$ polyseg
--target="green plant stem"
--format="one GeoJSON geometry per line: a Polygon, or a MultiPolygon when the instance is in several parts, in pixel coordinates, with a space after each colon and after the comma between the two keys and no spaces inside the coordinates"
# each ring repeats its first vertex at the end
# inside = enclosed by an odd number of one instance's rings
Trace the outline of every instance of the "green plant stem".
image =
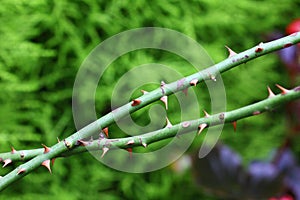
{"type": "Polygon", "coordinates": [[[95,133],[100,131],[101,129],[110,125],[115,121],[153,102],[158,100],[163,96],[167,95],[167,96],[190,87],[190,81],[196,79],[200,82],[210,79],[218,74],[226,71],[234,67],[266,54],[289,46],[298,43],[300,40],[300,34],[299,32],[268,43],[262,43],[252,48],[229,58],[202,71],[189,76],[183,79],[164,85],[163,88],[159,88],[138,98],[140,100],[140,104],[136,106],[131,106],[132,102],[126,104],[109,113],[70,136],[64,140],[52,146],[50,151],[46,153],[38,155],[29,161],[19,166],[8,174],[1,178],[0,185],[0,190],[2,190],[14,182],[20,179],[31,172],[35,169],[40,166],[43,161],[52,159],[76,147],[77,141],[83,138],[87,138],[95,133]],[[180,88],[178,85],[180,80],[180,88]],[[21,171],[23,173],[17,173],[21,171]]]}
{"type": "MultiPolygon", "coordinates": [[[[209,116],[198,119],[182,122],[171,127],[166,127],[162,129],[147,133],[141,135],[123,138],[109,139],[105,138],[91,141],[82,141],[80,146],[69,151],[62,153],[56,157],[65,157],[89,151],[94,151],[101,150],[106,147],[112,149],[118,148],[125,149],[133,147],[140,146],[148,145],[155,142],[174,137],[178,134],[182,134],[186,133],[193,132],[197,129],[200,124],[207,124],[211,126],[214,126],[224,122],[224,123],[228,123],[232,122],[251,116],[260,114],[267,111],[275,108],[275,107],[296,99],[300,99],[300,88],[298,87],[286,94],[279,94],[271,98],[268,98],[247,106],[230,111],[209,116]],[[220,120],[220,115],[224,115],[224,120],[220,120]]],[[[5,159],[11,159],[13,162],[18,161],[25,161],[33,158],[44,153],[43,147],[38,149],[26,150],[15,151],[14,153],[8,152],[4,153],[0,153],[0,158],[5,159]]]]}

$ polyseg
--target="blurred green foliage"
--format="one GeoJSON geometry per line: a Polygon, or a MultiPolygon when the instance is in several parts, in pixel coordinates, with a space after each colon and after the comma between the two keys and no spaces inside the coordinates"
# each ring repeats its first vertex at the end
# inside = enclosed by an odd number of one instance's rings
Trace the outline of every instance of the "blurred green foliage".
{"type": "MultiPolygon", "coordinates": [[[[55,143],[57,137],[62,139],[76,131],[72,117],[72,89],[76,73],[84,59],[96,45],[113,35],[129,29],[150,26],[170,28],[186,34],[202,44],[214,61],[218,62],[228,57],[224,44],[239,52],[255,45],[264,40],[265,34],[277,30],[283,31],[286,25],[297,16],[300,5],[297,0],[287,0],[283,3],[274,0],[258,1],[213,1],[209,0],[191,1],[144,0],[132,1],[56,0],[52,1],[42,0],[29,1],[21,0],[2,0],[0,8],[0,111],[0,142],[1,152],[9,151],[11,144],[17,149],[39,148],[41,143],[51,145],[55,143]]],[[[116,171],[104,166],[87,153],[65,159],[57,159],[53,169],[53,174],[49,175],[42,167],[2,192],[0,199],[35,199],[184,199],[209,199],[200,188],[195,185],[190,170],[179,175],[169,168],[145,174],[129,174],[116,171]]],[[[267,97],[266,85],[270,85],[275,91],[274,84],[279,83],[286,86],[288,82],[284,68],[274,53],[248,63],[223,74],[223,79],[226,89],[228,111],[267,97]]],[[[274,112],[238,121],[237,134],[234,134],[231,125],[226,125],[221,139],[241,153],[247,161],[256,158],[263,158],[271,149],[280,145],[287,131],[283,108],[274,112]]],[[[110,99],[114,81],[133,66],[157,61],[156,57],[146,51],[142,51],[125,56],[116,63],[123,67],[111,67],[106,73],[101,91],[96,97],[96,105],[99,117],[108,112],[110,99]]],[[[181,65],[186,66],[186,62],[171,55],[166,54],[159,59],[162,63],[182,71],[181,65]]],[[[205,84],[198,86],[201,91],[199,104],[208,111],[210,103],[205,84]]],[[[197,151],[202,139],[196,139],[189,152],[197,151]]],[[[16,164],[1,170],[1,176],[18,165],[16,164]]],[[[170,119],[178,114],[170,107],[170,119]]],[[[187,69],[185,75],[191,74],[193,70],[187,69]]],[[[141,124],[149,119],[141,117],[141,124]]]]}

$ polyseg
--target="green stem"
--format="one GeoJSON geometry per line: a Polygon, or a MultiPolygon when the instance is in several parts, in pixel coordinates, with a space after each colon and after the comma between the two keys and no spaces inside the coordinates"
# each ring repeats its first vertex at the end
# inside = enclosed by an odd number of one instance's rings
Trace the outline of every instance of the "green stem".
{"type": "Polygon", "coordinates": [[[40,166],[43,161],[52,159],[76,147],[77,141],[83,138],[87,138],[103,128],[108,126],[116,120],[125,116],[153,102],[158,100],[165,95],[169,95],[190,87],[190,81],[196,78],[200,82],[211,78],[215,75],[226,71],[234,67],[258,57],[300,42],[300,32],[294,34],[274,41],[259,45],[229,58],[200,72],[196,73],[185,78],[165,85],[163,88],[164,92],[159,88],[140,97],[140,104],[136,106],[131,106],[132,102],[126,104],[111,112],[85,127],[62,141],[51,147],[51,150],[47,153],[38,155],[29,161],[21,165],[0,179],[0,190],[2,190],[14,182],[20,179],[31,172],[35,169],[40,166]],[[180,81],[180,87],[178,87],[178,81],[180,81]],[[23,173],[17,173],[21,171],[23,173]]]}
{"type": "MultiPolygon", "coordinates": [[[[136,136],[129,137],[125,138],[107,139],[104,138],[99,140],[87,141],[86,142],[82,141],[82,145],[69,151],[62,153],[56,157],[65,157],[89,151],[94,151],[101,150],[105,147],[108,147],[112,149],[117,148],[125,149],[133,147],[140,146],[148,145],[155,142],[174,137],[179,133],[182,134],[194,131],[197,129],[200,124],[207,124],[211,126],[214,126],[224,122],[227,123],[233,122],[247,117],[256,115],[265,112],[278,106],[288,102],[296,99],[300,99],[300,93],[299,86],[293,90],[291,90],[286,94],[280,94],[273,97],[265,99],[253,104],[240,108],[234,110],[205,117],[198,119],[182,122],[178,124],[155,131],[136,136]],[[224,116],[224,120],[220,120],[220,115],[224,116]]],[[[13,162],[18,161],[25,161],[33,158],[44,153],[44,148],[39,148],[39,149],[15,151],[12,155],[12,152],[0,153],[0,158],[5,159],[11,159],[13,162]]]]}

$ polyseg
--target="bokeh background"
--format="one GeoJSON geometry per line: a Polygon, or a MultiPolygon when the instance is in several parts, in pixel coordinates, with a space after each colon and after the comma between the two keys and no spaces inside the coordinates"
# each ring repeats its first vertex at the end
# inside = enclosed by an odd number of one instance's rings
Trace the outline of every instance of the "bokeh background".
{"type": "MultiPolygon", "coordinates": [[[[56,137],[63,139],[76,131],[72,116],[72,89],[77,71],[84,60],[96,45],[113,35],[129,29],[150,26],[169,28],[184,33],[197,41],[204,47],[215,62],[221,61],[229,55],[223,46],[227,45],[237,52],[242,51],[264,41],[270,40],[269,35],[276,31],[284,33],[286,27],[293,19],[298,17],[300,5],[298,0],[287,0],[281,3],[275,0],[257,1],[237,1],[233,0],[221,1],[204,0],[198,1],[182,1],[152,0],[129,1],[59,0],[52,1],[42,0],[27,1],[19,0],[1,0],[0,15],[0,152],[9,151],[11,146],[20,149],[41,148],[41,143],[52,145],[56,143],[56,137]]],[[[189,168],[180,172],[172,165],[161,170],[143,174],[129,174],[113,170],[103,165],[89,154],[85,153],[67,158],[56,159],[52,176],[43,168],[38,169],[21,180],[15,183],[0,194],[0,199],[76,199],[217,199],[217,197],[206,193],[201,187],[195,184],[194,173],[189,168]]],[[[247,165],[252,159],[265,159],[271,150],[282,145],[290,131],[289,123],[286,116],[286,108],[282,106],[271,112],[238,121],[237,130],[235,134],[231,125],[225,125],[220,141],[228,145],[243,157],[243,164],[247,165]]],[[[276,94],[280,91],[274,87],[275,82],[290,88],[289,76],[283,64],[276,54],[270,54],[233,69],[222,75],[226,90],[228,111],[268,97],[266,88],[268,84],[276,94]]],[[[186,63],[170,54],[161,55],[150,51],[141,51],[125,56],[107,71],[101,92],[96,95],[96,106],[98,117],[110,111],[109,103],[114,81],[133,66],[154,61],[171,66],[187,75],[194,72],[189,68],[182,70],[186,63]]],[[[202,83],[199,104],[209,112],[210,108],[209,95],[202,92],[207,90],[202,83]]],[[[200,138],[196,140],[186,154],[193,154],[198,150],[202,142],[200,138]]],[[[292,146],[295,155],[300,155],[300,146],[296,145],[299,138],[294,136],[292,146]]],[[[12,165],[0,170],[0,175],[5,175],[20,163],[13,163],[12,165]]],[[[176,121],[177,112],[170,107],[169,116],[176,121]]],[[[149,119],[137,114],[140,124],[146,123],[149,119]]],[[[112,137],[118,137],[117,127],[111,126],[112,137]]]]}

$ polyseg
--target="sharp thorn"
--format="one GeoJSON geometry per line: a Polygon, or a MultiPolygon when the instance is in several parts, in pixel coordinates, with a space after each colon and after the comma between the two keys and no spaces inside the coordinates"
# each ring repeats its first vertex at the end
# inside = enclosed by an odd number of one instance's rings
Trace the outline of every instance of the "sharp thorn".
{"type": "Polygon", "coordinates": [[[198,79],[194,79],[190,81],[190,85],[192,86],[196,86],[198,82],[198,79]]]}
{"type": "Polygon", "coordinates": [[[4,164],[2,168],[4,168],[5,167],[11,163],[12,163],[12,160],[8,158],[9,159],[5,159],[4,162],[4,164]]]}
{"type": "Polygon", "coordinates": [[[109,133],[108,128],[109,127],[106,127],[103,129],[102,130],[108,139],[109,136],[108,131],[109,133]]]}
{"type": "Polygon", "coordinates": [[[269,86],[267,87],[268,91],[268,98],[271,98],[275,96],[275,95],[272,91],[269,86]]]}
{"type": "Polygon", "coordinates": [[[234,132],[236,132],[237,125],[237,121],[235,121],[233,122],[232,123],[234,129],[234,132]]]}
{"type": "Polygon", "coordinates": [[[228,58],[229,58],[236,55],[238,53],[235,52],[227,46],[225,44],[225,48],[228,50],[229,54],[228,58]]]}
{"type": "Polygon", "coordinates": [[[171,128],[173,126],[169,120],[167,116],[166,119],[166,124],[167,122],[166,126],[167,128],[171,128]]]}
{"type": "Polygon", "coordinates": [[[102,148],[103,152],[101,156],[102,159],[107,152],[108,152],[109,148],[108,147],[104,147],[102,148]]]}
{"type": "Polygon", "coordinates": [[[168,96],[164,96],[159,99],[165,104],[166,110],[168,110],[168,96]]]}
{"type": "Polygon", "coordinates": [[[138,99],[134,99],[131,104],[131,106],[138,106],[141,102],[142,101],[138,99]]]}
{"type": "Polygon", "coordinates": [[[42,144],[42,145],[44,149],[44,154],[48,153],[48,152],[52,149],[46,146],[47,145],[42,144]]]}
{"type": "Polygon", "coordinates": [[[27,171],[25,170],[27,169],[21,168],[20,168],[17,173],[17,175],[21,174],[27,171]]]}
{"type": "Polygon", "coordinates": [[[131,145],[135,143],[134,140],[130,140],[125,144],[127,145],[131,145]]]}
{"type": "Polygon", "coordinates": [[[278,84],[275,84],[277,88],[278,87],[281,91],[282,96],[283,95],[288,93],[291,91],[283,87],[278,84]]]}
{"type": "Polygon", "coordinates": [[[11,146],[11,153],[13,154],[17,152],[14,148],[15,147],[11,146]]]}
{"type": "Polygon", "coordinates": [[[141,91],[144,95],[148,93],[148,91],[142,90],[141,91]]]}
{"type": "Polygon", "coordinates": [[[47,168],[51,175],[52,173],[50,165],[50,160],[49,159],[44,161],[40,164],[43,166],[47,168]]]}
{"type": "Polygon", "coordinates": [[[203,111],[204,113],[206,118],[211,116],[204,110],[203,111]]]}
{"type": "Polygon", "coordinates": [[[198,132],[198,136],[204,129],[205,127],[206,129],[207,125],[206,123],[202,123],[204,124],[200,124],[198,127],[199,131],[198,132]]]}

